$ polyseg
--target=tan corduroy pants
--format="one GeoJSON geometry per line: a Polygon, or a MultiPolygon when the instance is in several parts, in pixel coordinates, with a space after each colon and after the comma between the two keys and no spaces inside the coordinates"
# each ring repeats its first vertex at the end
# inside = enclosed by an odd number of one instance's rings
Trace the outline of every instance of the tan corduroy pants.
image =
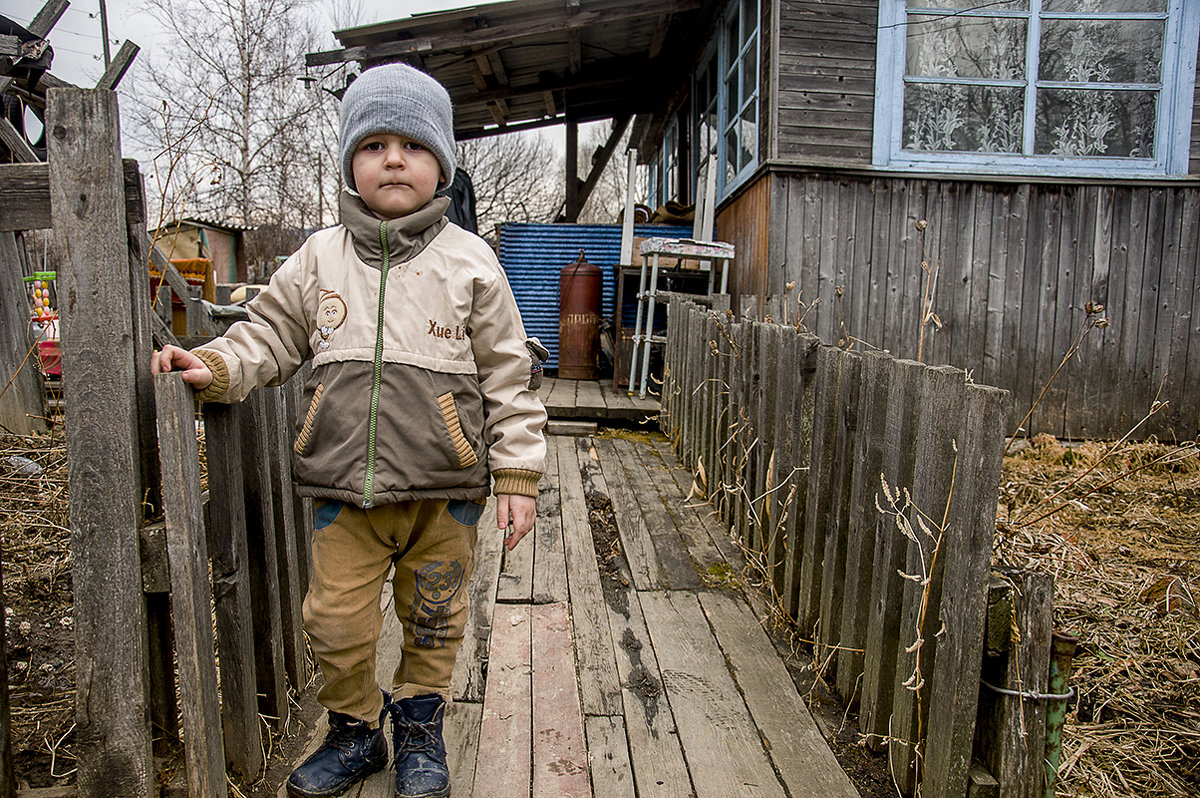
{"type": "Polygon", "coordinates": [[[383,585],[393,565],[394,608],[404,631],[403,655],[393,674],[391,688],[395,699],[436,692],[450,698],[451,673],[462,640],[468,606],[466,586],[473,568],[477,521],[484,507],[471,501],[431,499],[385,505],[367,510],[338,502],[317,501],[313,544],[313,572],[303,607],[304,626],[325,681],[317,699],[328,709],[377,724],[383,700],[376,677],[377,648],[383,621],[381,602],[383,585]]]}

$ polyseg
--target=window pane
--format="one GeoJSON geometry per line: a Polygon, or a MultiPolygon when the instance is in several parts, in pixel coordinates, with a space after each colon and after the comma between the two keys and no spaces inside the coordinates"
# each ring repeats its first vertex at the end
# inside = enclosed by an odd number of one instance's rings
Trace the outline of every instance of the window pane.
{"type": "Polygon", "coordinates": [[[1068,156],[1153,157],[1157,92],[1057,89],[1039,90],[1035,126],[1035,153],[1068,156]]]}
{"type": "Polygon", "coordinates": [[[723,66],[726,70],[730,69],[735,62],[739,51],[739,41],[738,20],[736,16],[732,16],[727,20],[725,58],[723,66]]]}
{"type": "Polygon", "coordinates": [[[1161,81],[1161,57],[1163,44],[1164,22],[1156,20],[1063,20],[1046,19],[1043,23],[1039,75],[1042,80],[1082,82],[1155,83],[1161,81]]]}
{"type": "Polygon", "coordinates": [[[1080,12],[1093,13],[1124,12],[1140,12],[1161,13],[1166,11],[1166,0],[1043,0],[1043,10],[1049,12],[1080,12]]]}
{"type": "Polygon", "coordinates": [[[756,88],[758,71],[755,60],[756,54],[756,49],[752,45],[744,54],[740,63],[742,92],[740,98],[741,103],[747,102],[753,95],[756,88]]]}
{"type": "Polygon", "coordinates": [[[736,126],[726,133],[725,140],[725,178],[722,182],[722,186],[730,184],[736,172],[736,162],[738,145],[736,135],[736,126]]]}
{"type": "Polygon", "coordinates": [[[906,73],[914,76],[991,78],[996,79],[1023,79],[1024,71],[1027,21],[1022,19],[912,15],[908,17],[907,36],[906,73]]]}
{"type": "MultiPolygon", "coordinates": [[[[981,4],[978,0],[920,0],[919,5],[926,8],[967,10],[980,8],[981,4]]],[[[1029,6],[1028,0],[999,0],[985,4],[985,8],[989,10],[1001,10],[1005,11],[1028,10],[1029,6]]],[[[918,3],[909,3],[914,6],[918,3]]]]}
{"type": "Polygon", "coordinates": [[[754,160],[757,149],[757,141],[756,106],[752,102],[743,112],[739,122],[739,154],[738,167],[739,171],[754,160]]]}
{"type": "Polygon", "coordinates": [[[904,148],[909,150],[991,152],[1020,152],[1022,141],[1023,90],[1019,88],[934,84],[910,84],[905,87],[904,110],[904,148]]]}
{"type": "Polygon", "coordinates": [[[742,36],[742,42],[745,42],[753,33],[757,27],[757,10],[758,12],[757,0],[742,0],[741,14],[742,36]]]}
{"type": "Polygon", "coordinates": [[[738,93],[738,82],[736,70],[730,74],[725,83],[726,98],[725,102],[726,114],[724,117],[724,124],[729,125],[733,118],[739,111],[741,104],[738,93]]]}

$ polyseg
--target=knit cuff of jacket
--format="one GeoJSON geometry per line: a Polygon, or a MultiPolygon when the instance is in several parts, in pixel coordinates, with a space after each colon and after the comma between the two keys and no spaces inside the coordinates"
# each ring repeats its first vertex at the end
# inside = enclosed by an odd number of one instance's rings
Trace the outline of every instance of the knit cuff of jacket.
{"type": "Polygon", "coordinates": [[[196,349],[191,352],[205,363],[212,374],[212,382],[206,387],[196,393],[196,398],[200,401],[205,402],[218,401],[228,390],[230,383],[230,376],[224,360],[220,354],[210,350],[196,349]]]}
{"type": "Polygon", "coordinates": [[[538,497],[538,483],[542,475],[536,471],[520,469],[500,469],[493,472],[495,482],[493,492],[497,495],[505,494],[516,495],[521,495],[534,498],[538,497]]]}

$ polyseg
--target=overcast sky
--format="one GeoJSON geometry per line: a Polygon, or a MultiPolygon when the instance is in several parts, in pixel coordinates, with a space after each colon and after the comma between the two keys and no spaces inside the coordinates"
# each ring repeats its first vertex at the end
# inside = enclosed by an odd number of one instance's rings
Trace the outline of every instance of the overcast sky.
{"type": "MultiPolygon", "coordinates": [[[[49,38],[54,49],[53,73],[64,80],[83,86],[92,86],[103,72],[103,43],[98,0],[72,0],[70,7],[56,25],[49,38]]],[[[140,0],[107,0],[107,14],[111,52],[114,56],[123,41],[131,40],[142,48],[143,54],[153,50],[157,28],[152,18],[142,10],[140,0]]],[[[362,0],[362,24],[402,18],[414,13],[485,4],[468,0],[362,0]]],[[[45,0],[0,0],[0,14],[22,24],[27,24],[41,7],[45,0]]],[[[329,34],[332,25],[325,11],[327,4],[339,0],[316,0],[312,5],[312,12],[318,21],[318,29],[329,34]]],[[[322,46],[335,47],[336,41],[329,35],[322,46]]]]}
{"type": "MultiPolygon", "coordinates": [[[[49,37],[54,53],[51,71],[57,77],[79,86],[92,87],[104,72],[103,49],[99,0],[71,0],[71,4],[55,26],[49,37]]],[[[320,0],[310,0],[310,11],[324,37],[320,49],[335,49],[338,45],[332,35],[333,23],[327,8],[361,7],[361,24],[393,20],[424,12],[488,4],[486,0],[320,0]]],[[[139,45],[140,51],[119,89],[129,90],[138,69],[145,68],[151,53],[161,54],[156,49],[156,37],[160,32],[156,22],[145,10],[143,0],[106,0],[111,55],[115,56],[125,39],[139,45]]],[[[0,0],[0,14],[26,26],[46,0],[0,0]]],[[[32,140],[42,128],[32,111],[26,113],[26,131],[32,140]]],[[[126,155],[143,159],[149,156],[138,151],[132,141],[124,141],[123,146],[126,155]]]]}

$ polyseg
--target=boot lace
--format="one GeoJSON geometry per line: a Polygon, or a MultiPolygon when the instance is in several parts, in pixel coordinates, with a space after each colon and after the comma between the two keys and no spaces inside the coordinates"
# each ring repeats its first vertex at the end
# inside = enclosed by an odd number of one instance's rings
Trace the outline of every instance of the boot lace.
{"type": "Polygon", "coordinates": [[[420,752],[429,758],[439,762],[443,760],[436,742],[436,721],[425,722],[406,720],[399,720],[396,725],[403,735],[396,742],[396,756],[394,757],[393,768],[398,766],[400,757],[420,752]]]}

